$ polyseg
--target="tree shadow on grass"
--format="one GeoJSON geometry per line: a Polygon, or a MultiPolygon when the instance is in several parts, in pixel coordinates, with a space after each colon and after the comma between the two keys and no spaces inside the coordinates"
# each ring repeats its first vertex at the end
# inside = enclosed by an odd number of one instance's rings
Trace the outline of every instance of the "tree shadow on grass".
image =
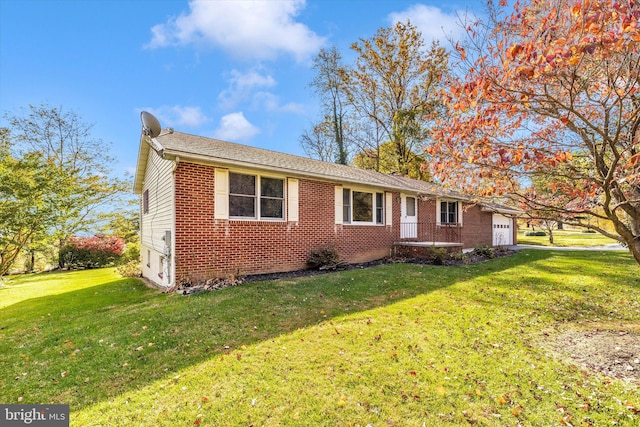
{"type": "Polygon", "coordinates": [[[0,310],[0,402],[17,403],[20,397],[24,403],[68,403],[74,411],[171,376],[179,371],[244,345],[254,344],[338,317],[380,307],[442,289],[463,281],[513,268],[525,263],[551,256],[547,251],[534,251],[479,264],[457,267],[441,267],[400,264],[390,264],[311,277],[252,283],[219,291],[188,296],[162,294],[148,288],[137,279],[125,279],[73,292],[28,300],[0,310]]]}
{"type": "Polygon", "coordinates": [[[623,319],[617,308],[629,303],[628,292],[619,293],[611,291],[611,283],[618,287],[626,287],[631,291],[637,292],[640,288],[640,277],[637,273],[637,266],[629,254],[620,252],[548,251],[532,250],[524,252],[524,256],[531,257],[539,262],[529,264],[525,273],[516,269],[512,275],[496,274],[491,277],[489,291],[479,292],[470,296],[488,307],[498,303],[511,306],[512,310],[524,313],[532,319],[541,316],[546,316],[556,322],[572,322],[587,319],[595,320],[623,319]],[[547,252],[547,256],[540,257],[542,252],[547,252]],[[508,290],[509,300],[505,300],[508,290]],[[576,260],[583,261],[576,264],[576,260]]]}

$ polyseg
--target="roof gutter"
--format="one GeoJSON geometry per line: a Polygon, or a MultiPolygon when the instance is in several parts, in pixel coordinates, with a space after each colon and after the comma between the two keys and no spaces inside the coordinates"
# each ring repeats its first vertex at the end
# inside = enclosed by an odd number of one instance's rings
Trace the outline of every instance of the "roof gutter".
{"type": "Polygon", "coordinates": [[[522,214],[523,213],[521,210],[506,208],[493,207],[485,205],[484,204],[481,208],[482,211],[486,212],[490,212],[497,213],[505,215],[518,216],[522,214]]]}

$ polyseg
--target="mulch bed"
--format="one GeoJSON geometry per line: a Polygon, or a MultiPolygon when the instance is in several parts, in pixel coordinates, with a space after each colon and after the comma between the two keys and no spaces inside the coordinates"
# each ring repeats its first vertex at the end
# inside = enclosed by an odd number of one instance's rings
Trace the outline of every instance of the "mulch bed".
{"type": "Polygon", "coordinates": [[[402,258],[386,258],[374,261],[350,264],[345,262],[341,262],[335,265],[323,267],[319,269],[306,269],[288,272],[273,273],[249,275],[240,277],[216,278],[196,283],[182,283],[171,288],[168,292],[176,292],[185,295],[207,291],[217,290],[246,283],[284,279],[289,279],[314,276],[337,271],[344,271],[358,269],[363,269],[385,264],[402,263],[407,263],[427,265],[457,266],[474,264],[486,261],[490,259],[508,256],[516,252],[508,249],[497,248],[491,251],[491,257],[484,253],[469,252],[463,256],[448,256],[444,259],[402,258]]]}

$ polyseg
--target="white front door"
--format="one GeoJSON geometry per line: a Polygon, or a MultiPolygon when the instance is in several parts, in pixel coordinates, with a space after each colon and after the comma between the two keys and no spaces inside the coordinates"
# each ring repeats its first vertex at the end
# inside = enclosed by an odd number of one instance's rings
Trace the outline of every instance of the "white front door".
{"type": "Polygon", "coordinates": [[[510,218],[500,214],[493,214],[492,222],[493,224],[493,246],[507,246],[513,244],[513,220],[510,218]]]}
{"type": "Polygon", "coordinates": [[[417,238],[418,233],[417,214],[417,201],[415,197],[402,194],[401,197],[401,207],[400,230],[400,236],[402,239],[417,238]]]}

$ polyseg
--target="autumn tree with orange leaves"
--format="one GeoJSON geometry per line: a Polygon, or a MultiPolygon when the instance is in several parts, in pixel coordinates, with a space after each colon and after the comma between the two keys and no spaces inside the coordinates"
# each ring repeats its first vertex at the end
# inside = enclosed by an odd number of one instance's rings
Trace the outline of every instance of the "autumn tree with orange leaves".
{"type": "Polygon", "coordinates": [[[482,196],[511,197],[524,208],[542,217],[552,215],[568,224],[587,226],[585,217],[610,220],[616,233],[592,226],[599,232],[626,244],[636,261],[640,264],[640,148],[639,139],[640,117],[640,3],[633,0],[530,1],[518,2],[509,9],[504,0],[498,5],[489,3],[485,20],[466,24],[467,37],[456,45],[455,77],[449,80],[443,94],[448,113],[433,130],[433,142],[428,149],[432,171],[436,177],[482,196]],[[544,198],[532,184],[537,177],[545,177],[544,198]]]}

